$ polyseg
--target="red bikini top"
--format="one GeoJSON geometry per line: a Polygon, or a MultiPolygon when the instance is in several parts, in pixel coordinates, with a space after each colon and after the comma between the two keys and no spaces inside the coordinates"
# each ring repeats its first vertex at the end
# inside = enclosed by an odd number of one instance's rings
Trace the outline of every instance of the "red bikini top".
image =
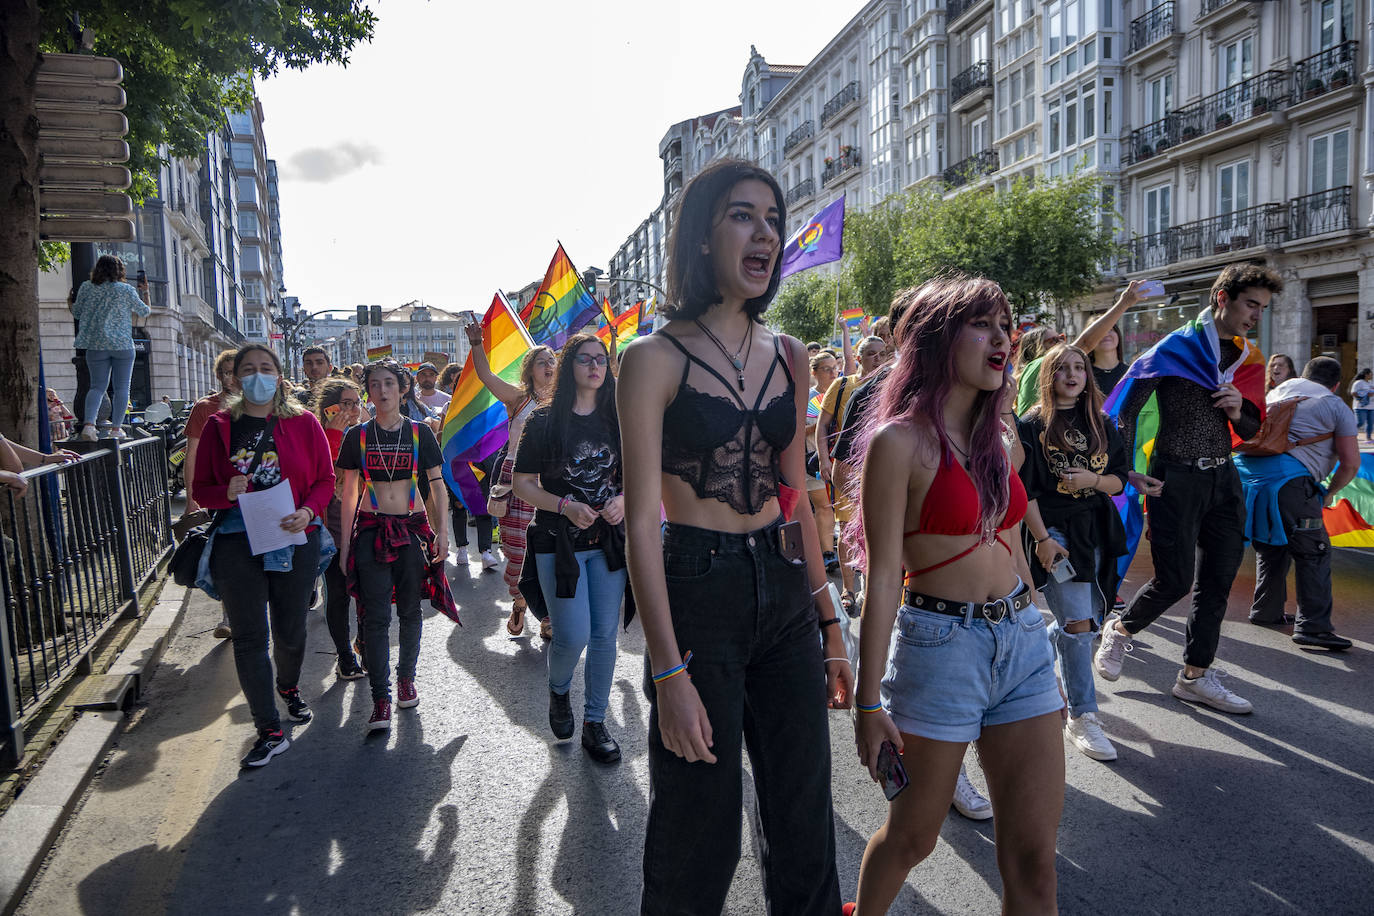
{"type": "MultiPolygon", "coordinates": [[[[980,534],[979,523],[980,501],[974,482],[962,465],[947,452],[926,494],[921,511],[917,529],[905,532],[903,538],[922,533],[960,536],[980,534]]],[[[1019,476],[1008,466],[1008,506],[997,532],[1010,530],[1023,520],[1027,506],[1027,495],[1019,476]]],[[[907,574],[909,578],[933,571],[965,557],[981,546],[981,540],[966,550],[942,562],[907,574]]],[[[1011,554],[1011,549],[998,534],[995,539],[1011,554]]]]}

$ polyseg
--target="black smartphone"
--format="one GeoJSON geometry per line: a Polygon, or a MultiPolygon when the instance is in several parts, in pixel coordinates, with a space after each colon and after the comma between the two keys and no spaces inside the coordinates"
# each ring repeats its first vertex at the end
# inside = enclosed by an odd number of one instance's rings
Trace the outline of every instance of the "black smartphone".
{"type": "Polygon", "coordinates": [[[139,284],[140,283],[146,282],[146,271],[142,269],[137,272],[136,279],[139,284]]]}
{"type": "Polygon", "coordinates": [[[909,780],[899,754],[890,740],[884,740],[881,745],[877,765],[878,780],[888,801],[892,801],[908,784],[909,780]]]}
{"type": "Polygon", "coordinates": [[[780,552],[783,558],[795,563],[804,562],[805,557],[802,539],[802,530],[800,521],[794,520],[780,525],[778,535],[780,552]]]}

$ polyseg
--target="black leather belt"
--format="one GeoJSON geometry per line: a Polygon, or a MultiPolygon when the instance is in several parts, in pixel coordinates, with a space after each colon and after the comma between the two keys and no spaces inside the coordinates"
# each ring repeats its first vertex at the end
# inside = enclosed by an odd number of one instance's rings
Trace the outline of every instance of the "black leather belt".
{"type": "Polygon", "coordinates": [[[1011,596],[987,602],[958,602],[924,594],[908,589],[904,589],[903,596],[904,604],[917,609],[960,618],[967,617],[971,608],[975,615],[979,614],[991,623],[999,623],[1009,615],[1032,605],[1031,590],[1023,584],[1020,590],[1011,596]]]}
{"type": "Polygon", "coordinates": [[[1180,459],[1161,455],[1159,459],[1162,463],[1178,465],[1192,469],[1205,470],[1223,467],[1229,463],[1229,457],[1208,457],[1193,459],[1180,459]]]}

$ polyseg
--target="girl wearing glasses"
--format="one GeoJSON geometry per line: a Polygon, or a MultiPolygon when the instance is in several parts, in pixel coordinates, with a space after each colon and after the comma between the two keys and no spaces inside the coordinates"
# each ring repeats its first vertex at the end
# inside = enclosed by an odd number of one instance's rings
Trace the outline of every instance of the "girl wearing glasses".
{"type": "Polygon", "coordinates": [[[577,334],[562,348],[551,404],[535,410],[523,427],[514,470],[513,493],[536,509],[527,537],[536,568],[526,567],[523,577],[527,597],[536,604],[541,598],[554,625],[549,658],[549,724],[559,740],[571,738],[575,727],[569,693],[576,664],[586,649],[584,715],[581,742],[588,754],[599,763],[614,763],[620,759],[619,747],[606,730],[604,719],[615,667],[619,611],[626,584],[621,486],[620,433],[615,404],[615,386],[605,345],[593,335],[577,334]]]}
{"type": "MultiPolygon", "coordinates": [[[[333,377],[321,382],[311,408],[324,428],[331,452],[331,461],[337,461],[345,432],[360,423],[362,415],[361,390],[349,377],[333,377]]],[[[327,626],[337,654],[336,677],[346,680],[359,679],[367,673],[356,655],[350,640],[349,610],[351,604],[344,573],[340,565],[340,557],[336,554],[325,571],[327,626]]],[[[340,497],[343,480],[339,476],[325,516],[326,524],[336,544],[342,543],[342,510],[340,497]]]]}
{"type": "MultiPolygon", "coordinates": [[[[557,357],[548,346],[536,346],[526,353],[521,364],[519,386],[509,384],[492,371],[485,349],[482,324],[479,320],[465,327],[475,371],[481,381],[506,408],[509,418],[509,446],[491,490],[492,497],[510,496],[507,511],[499,520],[501,546],[507,560],[504,577],[512,602],[511,615],[505,626],[512,637],[523,633],[526,604],[518,588],[526,551],[526,528],[534,516],[534,509],[511,490],[513,468],[524,425],[535,408],[548,403],[552,395],[557,357]]],[[[549,621],[545,618],[541,627],[541,637],[550,638],[549,621]]]]}

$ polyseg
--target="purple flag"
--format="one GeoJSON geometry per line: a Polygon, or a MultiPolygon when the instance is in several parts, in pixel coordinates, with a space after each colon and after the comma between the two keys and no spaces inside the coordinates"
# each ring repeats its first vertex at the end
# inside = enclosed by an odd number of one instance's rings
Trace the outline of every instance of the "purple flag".
{"type": "Polygon", "coordinates": [[[843,195],[802,225],[783,247],[781,274],[782,278],[806,269],[841,259],[843,253],[844,197],[843,195]]]}

